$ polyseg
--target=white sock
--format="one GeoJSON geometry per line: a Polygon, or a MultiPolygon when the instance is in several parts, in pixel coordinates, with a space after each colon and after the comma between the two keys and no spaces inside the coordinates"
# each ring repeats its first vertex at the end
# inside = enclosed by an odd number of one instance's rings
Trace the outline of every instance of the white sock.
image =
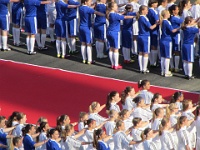
{"type": "Polygon", "coordinates": [[[169,73],[169,69],[170,59],[166,58],[165,59],[165,74],[168,74],[169,73]]]}
{"type": "Polygon", "coordinates": [[[156,65],[157,61],[158,54],[158,50],[152,50],[152,61],[153,65],[156,65]]]}
{"type": "Polygon", "coordinates": [[[188,71],[188,76],[191,77],[192,75],[193,67],[193,63],[187,63],[188,71]]]}
{"type": "Polygon", "coordinates": [[[143,61],[143,56],[142,55],[138,55],[138,61],[140,69],[140,71],[143,71],[143,62],[142,59],[143,61]]]}
{"type": "Polygon", "coordinates": [[[15,34],[16,37],[16,43],[19,44],[20,44],[20,28],[16,28],[15,31],[16,36],[15,34]]]}
{"type": "Polygon", "coordinates": [[[130,55],[130,48],[126,48],[126,52],[127,60],[130,61],[131,60],[130,55]]]}
{"type": "Polygon", "coordinates": [[[134,45],[134,54],[137,54],[137,40],[135,40],[133,41],[134,45]]]}
{"type": "Polygon", "coordinates": [[[34,50],[35,42],[35,38],[30,38],[30,43],[29,41],[30,47],[30,52],[33,52],[34,50]]]}
{"type": "Polygon", "coordinates": [[[86,53],[86,45],[81,45],[81,49],[82,57],[84,61],[87,60],[86,53]]]}
{"type": "Polygon", "coordinates": [[[148,57],[143,57],[143,71],[146,71],[147,69],[148,61],[148,57]]]}
{"type": "Polygon", "coordinates": [[[46,34],[41,34],[41,46],[44,47],[45,47],[46,38],[46,34]]]}
{"type": "Polygon", "coordinates": [[[174,68],[174,60],[173,55],[170,60],[170,67],[173,68],[174,68]]]}
{"type": "Polygon", "coordinates": [[[0,50],[2,47],[2,36],[0,34],[0,50]]]}
{"type": "Polygon", "coordinates": [[[180,56],[175,56],[175,69],[178,69],[179,67],[180,56]]]}
{"type": "Polygon", "coordinates": [[[62,56],[65,56],[66,54],[66,41],[62,41],[61,39],[61,44],[62,52],[62,56]]]}
{"type": "Polygon", "coordinates": [[[99,41],[96,41],[95,44],[97,56],[97,58],[100,58],[99,49],[99,41]]]}
{"type": "Polygon", "coordinates": [[[76,51],[76,39],[75,38],[71,38],[71,49],[72,51],[76,51]]]}
{"type": "Polygon", "coordinates": [[[16,28],[14,26],[12,29],[13,39],[13,40],[16,45],[16,28]]]}
{"type": "Polygon", "coordinates": [[[91,46],[87,46],[87,52],[88,62],[92,62],[92,47],[91,46]]]}
{"type": "Polygon", "coordinates": [[[103,58],[104,54],[104,42],[99,42],[99,52],[100,58],[103,58]]]}
{"type": "Polygon", "coordinates": [[[113,51],[109,51],[109,56],[111,63],[112,66],[114,66],[114,62],[115,64],[113,54],[114,52],[113,51]]]}
{"type": "Polygon", "coordinates": [[[6,36],[2,36],[2,45],[4,50],[7,49],[7,41],[8,37],[6,36]]]}
{"type": "Polygon", "coordinates": [[[30,38],[28,36],[26,39],[27,49],[29,53],[30,51],[30,38]]]}
{"type": "Polygon", "coordinates": [[[185,74],[186,75],[188,75],[188,71],[187,62],[183,62],[183,66],[185,74]]]}
{"type": "Polygon", "coordinates": [[[115,52],[113,53],[114,61],[114,65],[116,66],[120,65],[118,64],[119,60],[119,52],[115,52]]]}
{"type": "Polygon", "coordinates": [[[164,73],[165,73],[165,58],[163,57],[161,57],[161,72],[164,73]]]}
{"type": "Polygon", "coordinates": [[[127,61],[127,57],[126,48],[124,47],[122,47],[122,53],[125,61],[126,59],[127,61]]]}
{"type": "Polygon", "coordinates": [[[38,47],[42,47],[41,42],[40,32],[39,34],[38,32],[35,36],[38,47]]]}
{"type": "Polygon", "coordinates": [[[51,40],[51,41],[55,41],[54,36],[54,28],[49,28],[49,32],[51,40]]]}
{"type": "Polygon", "coordinates": [[[56,40],[56,44],[57,54],[60,55],[61,43],[61,41],[60,40],[56,40]]]}

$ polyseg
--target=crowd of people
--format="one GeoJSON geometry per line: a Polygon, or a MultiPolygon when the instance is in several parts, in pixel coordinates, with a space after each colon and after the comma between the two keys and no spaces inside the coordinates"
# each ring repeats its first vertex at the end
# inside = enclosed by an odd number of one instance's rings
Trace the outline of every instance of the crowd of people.
{"type": "Polygon", "coordinates": [[[116,91],[112,91],[107,95],[107,99],[103,105],[95,101],[89,106],[89,112],[80,112],[79,121],[74,123],[70,123],[70,117],[65,114],[57,117],[57,127],[49,127],[48,119],[44,117],[40,117],[36,125],[26,123],[26,115],[25,113],[14,111],[7,121],[4,116],[0,116],[0,149],[5,150],[36,150],[73,150],[77,149],[84,150],[136,150],[194,150],[192,149],[200,150],[200,107],[197,102],[195,105],[192,101],[193,100],[185,99],[183,93],[179,91],[175,92],[170,101],[165,101],[160,93],[152,93],[149,91],[150,87],[150,82],[147,80],[142,80],[137,83],[140,90],[136,93],[133,87],[127,86],[122,93],[116,91]],[[102,110],[106,110],[108,116],[104,117],[99,114],[102,110]],[[74,129],[77,124],[78,130],[74,129]],[[193,112],[196,112],[194,116],[193,112]]]}
{"type": "Polygon", "coordinates": [[[27,51],[30,56],[37,53],[34,51],[35,41],[39,50],[45,50],[49,48],[45,45],[47,31],[50,36],[51,42],[56,44],[57,53],[57,57],[62,58],[68,57],[68,54],[75,54],[79,52],[76,49],[76,37],[78,36],[81,42],[81,51],[83,63],[91,64],[94,63],[92,56],[92,44],[95,42],[97,58],[107,58],[103,51],[107,50],[111,64],[111,68],[117,70],[123,68],[119,63],[119,50],[121,45],[122,52],[124,59],[124,63],[131,63],[135,61],[131,59],[131,53],[138,56],[138,60],[140,72],[145,74],[150,72],[147,67],[149,61],[151,67],[157,67],[160,61],[161,73],[162,76],[169,77],[173,76],[172,71],[176,72],[180,72],[180,58],[181,58],[186,79],[193,79],[193,66],[194,58],[199,55],[199,27],[198,23],[200,15],[199,6],[199,0],[196,0],[192,7],[190,0],[181,0],[177,6],[174,0],[120,0],[116,2],[112,0],[101,0],[97,1],[93,0],[81,0],[81,2],[73,0],[0,0],[0,48],[4,51],[11,50],[7,45],[7,36],[9,28],[9,16],[12,15],[12,29],[14,45],[19,46],[24,45],[20,41],[20,29],[24,24],[27,35],[26,39],[27,51]],[[67,44],[69,48],[69,52],[65,52],[67,44]],[[10,3],[10,11],[8,11],[7,4],[10,3]],[[56,39],[53,38],[56,33],[56,39]]]}

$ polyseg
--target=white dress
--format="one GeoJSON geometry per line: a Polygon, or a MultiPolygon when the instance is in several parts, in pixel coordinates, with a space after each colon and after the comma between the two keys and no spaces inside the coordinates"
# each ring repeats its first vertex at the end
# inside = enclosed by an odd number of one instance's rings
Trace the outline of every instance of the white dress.
{"type": "Polygon", "coordinates": [[[186,128],[187,127],[185,127],[181,128],[178,132],[177,130],[178,142],[178,150],[185,150],[185,146],[188,145],[189,145],[190,149],[192,149],[192,145],[190,140],[189,137],[189,133],[186,128]]]}

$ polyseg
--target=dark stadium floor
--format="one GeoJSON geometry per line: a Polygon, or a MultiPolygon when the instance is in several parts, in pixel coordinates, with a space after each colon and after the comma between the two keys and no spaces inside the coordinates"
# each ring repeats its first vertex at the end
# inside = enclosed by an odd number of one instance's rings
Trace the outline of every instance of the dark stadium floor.
{"type": "MultiPolygon", "coordinates": [[[[96,54],[94,46],[93,49],[93,58],[95,59],[96,63],[92,65],[87,65],[82,63],[82,58],[80,53],[71,57],[67,59],[60,59],[56,57],[56,49],[54,45],[51,45],[48,37],[46,44],[49,48],[49,50],[43,51],[36,51],[39,52],[35,55],[27,55],[26,51],[26,47],[16,47],[12,46],[13,41],[9,38],[9,45],[12,49],[12,51],[6,52],[0,52],[0,58],[3,59],[16,61],[43,66],[46,66],[56,68],[60,68],[66,70],[72,71],[101,76],[113,78],[130,81],[134,81],[136,82],[141,79],[149,79],[152,85],[161,86],[179,89],[195,92],[200,92],[200,69],[198,65],[198,60],[195,61],[194,66],[194,75],[197,77],[193,80],[188,80],[184,79],[183,71],[179,73],[174,73],[174,77],[169,77],[167,78],[160,76],[160,67],[156,68],[150,69],[150,73],[145,75],[139,73],[137,59],[135,59],[135,63],[131,64],[123,64],[123,59],[121,54],[120,57],[120,62],[124,68],[120,70],[114,70],[110,68],[110,62],[108,58],[100,60],[101,59],[96,59],[96,54]]],[[[77,49],[80,50],[80,44],[81,43],[77,42],[77,49]]],[[[23,35],[21,39],[22,42],[25,42],[25,36],[23,35]]],[[[113,85],[114,90],[117,85],[113,85]]],[[[34,49],[37,50],[37,48],[34,49]]]]}

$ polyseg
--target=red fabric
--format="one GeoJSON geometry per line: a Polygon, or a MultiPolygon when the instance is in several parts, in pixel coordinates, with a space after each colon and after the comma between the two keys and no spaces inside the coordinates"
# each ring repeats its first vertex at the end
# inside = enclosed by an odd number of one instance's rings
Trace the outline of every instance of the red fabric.
{"type": "MultiPolygon", "coordinates": [[[[71,122],[77,122],[79,117],[79,112],[84,111],[88,112],[88,108],[92,101],[97,101],[101,103],[99,104],[104,104],[108,93],[113,90],[120,92],[127,86],[133,86],[137,92],[138,91],[137,84],[133,82],[120,81],[112,79],[101,78],[87,75],[64,71],[56,69],[52,69],[40,67],[0,60],[0,104],[1,110],[0,115],[4,115],[8,117],[14,111],[19,111],[24,112],[27,116],[28,120],[26,121],[29,123],[36,123],[36,122],[40,116],[47,117],[51,126],[55,126],[57,116],[62,114],[66,114],[70,116],[71,122]]],[[[157,92],[161,93],[165,99],[170,99],[172,94],[177,90],[168,89],[159,87],[153,87],[152,85],[150,90],[154,93],[157,92]]],[[[198,101],[198,96],[199,95],[187,92],[184,92],[185,98],[189,98],[194,101],[198,101]]],[[[104,109],[100,114],[106,116],[104,109]]]]}

